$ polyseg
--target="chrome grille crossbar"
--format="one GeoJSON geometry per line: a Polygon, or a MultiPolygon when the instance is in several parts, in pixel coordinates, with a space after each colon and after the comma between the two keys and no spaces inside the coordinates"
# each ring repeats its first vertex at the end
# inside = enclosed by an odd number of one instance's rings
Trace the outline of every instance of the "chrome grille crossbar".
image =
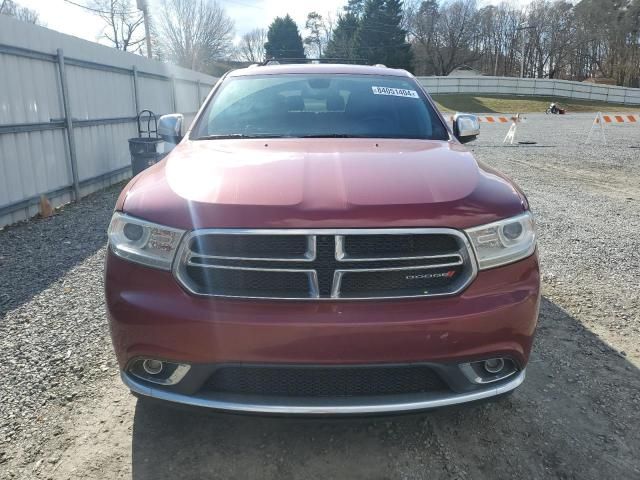
{"type": "Polygon", "coordinates": [[[280,230],[210,229],[189,232],[180,245],[173,270],[178,282],[192,294],[217,297],[307,300],[344,300],[422,297],[453,295],[460,293],[477,275],[476,261],[466,236],[458,230],[441,228],[420,228],[416,229],[356,229],[280,230]],[[217,239],[242,234],[242,242],[230,244],[237,249],[247,248],[251,253],[245,254],[241,251],[212,251],[211,245],[217,245],[217,239]],[[364,242],[356,254],[350,253],[348,244],[357,245],[361,238],[364,242]],[[411,245],[405,255],[395,249],[411,245]],[[280,251],[272,252],[264,248],[276,245],[280,251]],[[379,240],[380,249],[368,249],[379,240]],[[307,237],[304,246],[300,236],[307,237]],[[430,234],[435,241],[430,243],[430,234]],[[417,239],[414,246],[413,235],[417,239]]]}

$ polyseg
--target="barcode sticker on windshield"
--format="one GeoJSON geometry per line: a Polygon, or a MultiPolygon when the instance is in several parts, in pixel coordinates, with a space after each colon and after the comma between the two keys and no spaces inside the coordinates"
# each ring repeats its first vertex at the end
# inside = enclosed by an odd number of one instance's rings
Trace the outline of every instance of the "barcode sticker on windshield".
{"type": "Polygon", "coordinates": [[[384,95],[404,97],[411,98],[420,98],[417,92],[413,90],[404,89],[388,87],[384,87],[372,86],[373,94],[378,95],[384,95]]]}

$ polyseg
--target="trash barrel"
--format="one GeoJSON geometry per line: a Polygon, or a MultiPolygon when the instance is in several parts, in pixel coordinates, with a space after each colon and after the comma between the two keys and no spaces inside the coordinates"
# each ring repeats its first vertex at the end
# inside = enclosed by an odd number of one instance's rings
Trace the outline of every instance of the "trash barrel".
{"type": "Polygon", "coordinates": [[[158,162],[163,156],[160,151],[164,140],[157,138],[131,138],[128,140],[131,159],[132,172],[134,176],[142,171],[158,162]]]}
{"type": "Polygon", "coordinates": [[[132,172],[134,176],[161,160],[164,156],[164,140],[158,137],[157,130],[157,120],[155,114],[149,110],[143,110],[137,114],[138,137],[128,139],[131,158],[132,172]],[[143,130],[143,122],[146,121],[147,128],[143,130]]]}

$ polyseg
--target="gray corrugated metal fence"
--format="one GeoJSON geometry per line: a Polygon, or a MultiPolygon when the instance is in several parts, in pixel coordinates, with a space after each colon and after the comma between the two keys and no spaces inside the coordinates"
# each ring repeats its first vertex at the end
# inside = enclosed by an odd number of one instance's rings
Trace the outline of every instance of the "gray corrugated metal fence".
{"type": "Polygon", "coordinates": [[[113,49],[0,15],[0,227],[37,214],[39,196],[44,193],[55,207],[131,176],[127,138],[138,136],[135,115],[140,109],[150,109],[159,115],[174,112],[184,113],[186,122],[191,121],[200,104],[217,80],[213,77],[113,49]]]}
{"type": "Polygon", "coordinates": [[[640,105],[640,89],[587,83],[563,80],[482,76],[471,76],[451,77],[433,76],[431,77],[419,77],[421,84],[432,94],[451,94],[462,93],[485,94],[539,96],[601,101],[631,105],[640,105]]]}

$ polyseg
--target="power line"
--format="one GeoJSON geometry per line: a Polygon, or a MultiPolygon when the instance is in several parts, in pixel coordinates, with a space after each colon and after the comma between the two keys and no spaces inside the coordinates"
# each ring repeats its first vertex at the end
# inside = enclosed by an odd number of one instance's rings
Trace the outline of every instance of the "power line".
{"type": "Polygon", "coordinates": [[[261,9],[263,9],[262,8],[256,5],[253,5],[241,2],[237,0],[224,0],[223,3],[230,3],[246,7],[250,8],[261,9]]]}
{"type": "Polygon", "coordinates": [[[109,14],[122,15],[130,15],[138,13],[138,10],[120,11],[111,11],[98,9],[74,2],[71,0],[62,0],[65,2],[70,4],[84,9],[95,13],[106,14],[111,15],[109,14]]]}

